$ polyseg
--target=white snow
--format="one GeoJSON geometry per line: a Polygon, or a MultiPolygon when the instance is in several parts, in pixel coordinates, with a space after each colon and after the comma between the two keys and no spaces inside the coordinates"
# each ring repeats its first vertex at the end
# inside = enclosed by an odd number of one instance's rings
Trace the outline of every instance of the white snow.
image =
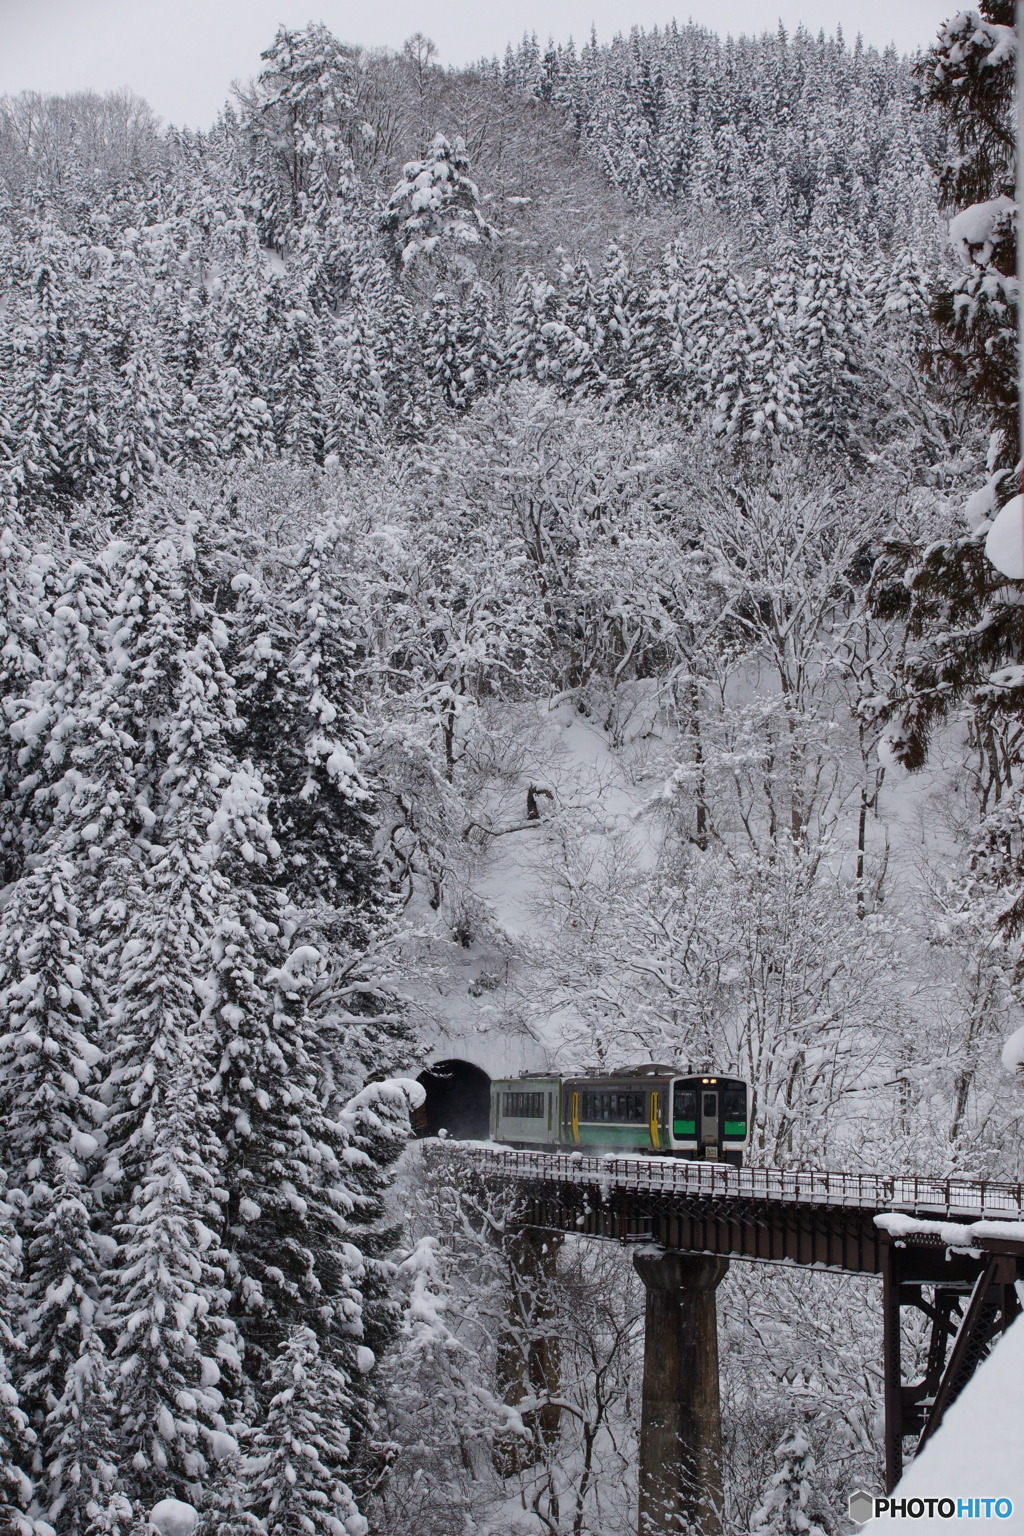
{"type": "Polygon", "coordinates": [[[1009,1071],[1021,1071],[1024,1067],[1024,1026],[1020,1026],[1006,1041],[1002,1049],[1001,1056],[1002,1065],[1009,1071]]]}
{"type": "Polygon", "coordinates": [[[1002,574],[1015,580],[1024,580],[1024,495],[1018,495],[1000,509],[994,520],[985,540],[985,550],[987,558],[1002,574]]]}
{"type": "Polygon", "coordinates": [[[971,1248],[980,1240],[986,1238],[1024,1243],[1024,1222],[981,1220],[966,1224],[917,1218],[901,1213],[883,1213],[874,1218],[875,1224],[896,1238],[913,1234],[935,1236],[950,1247],[971,1248]]]}
{"type": "Polygon", "coordinates": [[[190,1505],[174,1498],[168,1498],[158,1502],[150,1512],[150,1522],[162,1536],[191,1536],[198,1524],[199,1518],[197,1511],[190,1505]]]}
{"type": "Polygon", "coordinates": [[[982,486],[971,495],[961,508],[961,513],[972,532],[977,532],[992,520],[995,510],[995,499],[998,485],[1001,475],[991,475],[982,486]]]}
{"type": "MultiPolygon", "coordinates": [[[[983,1524],[966,1521],[963,1528],[997,1530],[1018,1536],[1024,1531],[1024,1456],[1021,1441],[1021,1427],[1024,1422],[1024,1317],[1018,1318],[945,1414],[943,1423],[905,1474],[892,1498],[1004,1498],[1013,1501],[1013,1514],[1008,1518],[987,1520],[983,1524]]],[[[860,1528],[865,1533],[923,1532],[955,1529],[942,1517],[905,1518],[883,1515],[860,1528]]]]}
{"type": "Polygon", "coordinates": [[[1004,193],[997,198],[967,207],[950,221],[949,234],[951,242],[966,262],[976,262],[983,265],[990,260],[1000,225],[1005,223],[1013,212],[1015,205],[1004,193]]]}

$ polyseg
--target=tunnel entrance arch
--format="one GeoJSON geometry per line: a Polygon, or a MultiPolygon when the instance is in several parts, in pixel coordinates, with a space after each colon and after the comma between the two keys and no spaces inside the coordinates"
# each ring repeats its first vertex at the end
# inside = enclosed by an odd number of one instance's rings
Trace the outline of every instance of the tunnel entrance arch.
{"type": "Polygon", "coordinates": [[[419,1116],[418,1132],[422,1136],[436,1136],[441,1129],[459,1139],[484,1140],[488,1138],[490,1127],[490,1076],[480,1068],[464,1060],[450,1059],[437,1062],[420,1074],[417,1080],[425,1088],[426,1098],[419,1116]]]}

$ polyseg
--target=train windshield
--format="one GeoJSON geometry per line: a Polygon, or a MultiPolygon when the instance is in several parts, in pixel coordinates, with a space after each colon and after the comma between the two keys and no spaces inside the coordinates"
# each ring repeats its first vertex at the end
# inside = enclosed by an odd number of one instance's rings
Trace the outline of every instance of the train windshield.
{"type": "Polygon", "coordinates": [[[747,1133],[747,1095],[746,1086],[741,1083],[723,1084],[722,1091],[722,1107],[723,1133],[725,1137],[745,1138],[747,1133]]]}
{"type": "Polygon", "coordinates": [[[677,1082],[674,1087],[673,1102],[673,1133],[677,1136],[692,1136],[696,1134],[697,1101],[697,1090],[677,1082]]]}

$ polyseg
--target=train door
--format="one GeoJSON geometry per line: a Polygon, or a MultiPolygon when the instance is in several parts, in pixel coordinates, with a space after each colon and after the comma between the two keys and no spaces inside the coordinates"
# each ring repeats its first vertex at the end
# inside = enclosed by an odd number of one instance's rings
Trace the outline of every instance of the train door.
{"type": "Polygon", "coordinates": [[[701,1093],[700,1143],[706,1158],[716,1159],[718,1155],[719,1137],[719,1094],[717,1089],[704,1086],[701,1093]]]}

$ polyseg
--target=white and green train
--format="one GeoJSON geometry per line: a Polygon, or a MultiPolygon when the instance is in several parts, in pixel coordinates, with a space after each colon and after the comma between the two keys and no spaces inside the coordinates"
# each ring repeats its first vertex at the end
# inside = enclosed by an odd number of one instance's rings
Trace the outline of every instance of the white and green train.
{"type": "Polygon", "coordinates": [[[492,1080],[490,1132],[493,1140],[519,1148],[582,1149],[649,1153],[726,1162],[740,1167],[750,1136],[750,1090],[745,1079],[719,1073],[683,1073],[672,1067],[646,1063],[609,1074],[564,1077],[532,1072],[516,1079],[492,1080]]]}

